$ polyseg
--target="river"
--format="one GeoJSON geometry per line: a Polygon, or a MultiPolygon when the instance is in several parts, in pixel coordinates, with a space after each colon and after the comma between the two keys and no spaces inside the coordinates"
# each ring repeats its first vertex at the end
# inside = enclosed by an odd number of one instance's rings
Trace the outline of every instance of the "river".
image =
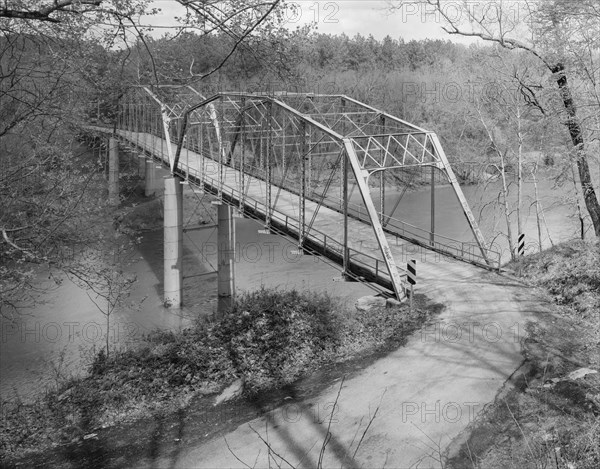
{"type": "MultiPolygon", "coordinates": [[[[35,306],[25,307],[18,321],[0,320],[0,397],[30,399],[65,376],[83,374],[94,353],[104,346],[105,320],[83,290],[66,278],[57,286],[47,272],[39,271],[35,284],[43,292],[35,306]]],[[[197,316],[213,313],[216,308],[216,228],[209,228],[186,232],[184,236],[184,307],[180,310],[165,309],[162,304],[162,230],[144,233],[126,270],[137,276],[127,305],[112,316],[109,330],[111,346],[116,349],[142,343],[145,334],[157,329],[180,329],[191,325],[197,316]]],[[[315,257],[294,255],[292,251],[296,248],[292,241],[273,235],[259,234],[260,225],[248,219],[236,219],[237,256],[236,263],[236,286],[239,292],[258,289],[262,286],[327,292],[350,305],[358,298],[373,292],[365,284],[339,282],[339,271],[315,257]]],[[[564,202],[571,194],[572,188],[554,188],[551,182],[541,181],[539,189],[548,227],[544,227],[543,240],[544,248],[550,245],[549,235],[555,243],[578,236],[579,222],[568,215],[575,211],[564,202]]],[[[481,228],[485,235],[503,254],[504,261],[509,257],[506,238],[494,235],[506,227],[502,212],[491,203],[498,198],[499,182],[493,182],[483,189],[479,186],[467,186],[462,189],[477,218],[482,213],[481,228]]],[[[463,241],[472,241],[472,236],[455,196],[449,186],[436,187],[436,233],[463,241]]],[[[406,193],[394,217],[428,230],[430,221],[430,194],[427,189],[406,193]]],[[[529,207],[534,184],[528,183],[523,186],[525,194],[524,227],[529,252],[537,250],[537,226],[534,206],[529,207]]],[[[386,205],[392,207],[397,194],[389,190],[386,205]]]]}

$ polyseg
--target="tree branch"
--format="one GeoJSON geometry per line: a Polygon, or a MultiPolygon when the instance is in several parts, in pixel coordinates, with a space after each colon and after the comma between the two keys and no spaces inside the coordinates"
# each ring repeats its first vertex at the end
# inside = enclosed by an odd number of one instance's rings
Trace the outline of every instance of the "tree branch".
{"type": "Polygon", "coordinates": [[[85,5],[98,7],[105,0],[55,0],[51,3],[34,10],[11,9],[6,2],[0,9],[0,18],[26,19],[56,23],[61,23],[59,19],[49,16],[54,13],[68,11],[66,12],[79,13],[78,7],[85,5]]]}

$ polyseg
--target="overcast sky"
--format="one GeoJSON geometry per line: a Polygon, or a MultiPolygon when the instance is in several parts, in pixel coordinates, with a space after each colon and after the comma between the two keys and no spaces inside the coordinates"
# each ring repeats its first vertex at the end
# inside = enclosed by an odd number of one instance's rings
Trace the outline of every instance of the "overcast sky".
{"type": "MultiPolygon", "coordinates": [[[[426,10],[421,5],[407,5],[399,11],[391,12],[385,0],[300,0],[295,2],[300,12],[300,22],[316,21],[319,32],[335,34],[345,33],[350,36],[360,33],[365,36],[371,34],[378,39],[383,39],[387,34],[396,39],[402,37],[407,40],[414,39],[437,38],[447,39],[448,35],[441,29],[441,25],[432,14],[426,14],[426,10]]],[[[296,18],[290,17],[290,25],[296,18]]]]}
{"type": "MultiPolygon", "coordinates": [[[[349,37],[359,33],[367,37],[371,33],[376,39],[381,39],[388,35],[395,39],[402,37],[406,40],[427,38],[459,40],[469,42],[470,40],[447,35],[442,29],[440,20],[432,12],[429,7],[411,4],[405,6],[402,10],[390,13],[386,0],[291,0],[286,3],[295,3],[297,15],[289,11],[287,24],[292,29],[299,25],[305,24],[311,21],[316,21],[319,32],[334,34],[346,33],[349,37]]],[[[155,0],[155,5],[163,10],[160,15],[145,22],[164,25],[171,24],[174,16],[182,14],[183,9],[171,0],[155,0]]]]}

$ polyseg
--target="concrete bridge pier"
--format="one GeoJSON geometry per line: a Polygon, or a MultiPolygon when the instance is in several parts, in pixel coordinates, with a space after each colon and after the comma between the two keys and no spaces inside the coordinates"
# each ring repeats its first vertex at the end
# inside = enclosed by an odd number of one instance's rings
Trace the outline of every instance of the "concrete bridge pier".
{"type": "Polygon", "coordinates": [[[183,252],[183,192],[182,185],[179,178],[174,176],[164,178],[164,303],[166,307],[179,308],[182,303],[183,270],[182,266],[183,252]]]}
{"type": "Polygon", "coordinates": [[[146,160],[144,155],[139,153],[136,157],[138,161],[138,175],[140,178],[143,177],[145,181],[146,171],[146,160]]]}
{"type": "Polygon", "coordinates": [[[113,206],[119,206],[119,151],[118,140],[113,137],[109,137],[109,160],[108,183],[108,196],[109,204],[113,206]]]}
{"type": "Polygon", "coordinates": [[[222,204],[218,206],[218,304],[217,309],[218,313],[222,313],[232,306],[235,294],[235,276],[234,272],[235,250],[235,221],[233,215],[232,207],[222,204]]]}
{"type": "Polygon", "coordinates": [[[157,176],[156,165],[155,161],[149,160],[145,160],[145,196],[148,197],[154,195],[159,189],[160,181],[157,176]]]}

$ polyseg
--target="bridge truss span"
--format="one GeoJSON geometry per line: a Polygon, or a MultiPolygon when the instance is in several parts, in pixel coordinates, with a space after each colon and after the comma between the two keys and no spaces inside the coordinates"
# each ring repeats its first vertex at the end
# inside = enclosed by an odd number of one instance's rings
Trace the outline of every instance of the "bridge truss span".
{"type": "Polygon", "coordinates": [[[266,229],[293,237],[301,250],[317,253],[335,261],[347,277],[377,283],[403,299],[405,274],[399,263],[397,247],[407,241],[430,250],[488,268],[499,268],[500,255],[488,249],[436,134],[343,95],[321,95],[297,93],[218,93],[208,97],[191,87],[138,87],[130,90],[121,100],[116,131],[121,138],[161,161],[184,180],[197,185],[238,209],[241,213],[263,221],[266,229]],[[401,202],[406,193],[428,185],[432,192],[441,184],[451,187],[473,236],[473,242],[461,242],[437,234],[435,230],[435,198],[432,194],[430,225],[426,227],[409,224],[400,215],[401,202]]]}

